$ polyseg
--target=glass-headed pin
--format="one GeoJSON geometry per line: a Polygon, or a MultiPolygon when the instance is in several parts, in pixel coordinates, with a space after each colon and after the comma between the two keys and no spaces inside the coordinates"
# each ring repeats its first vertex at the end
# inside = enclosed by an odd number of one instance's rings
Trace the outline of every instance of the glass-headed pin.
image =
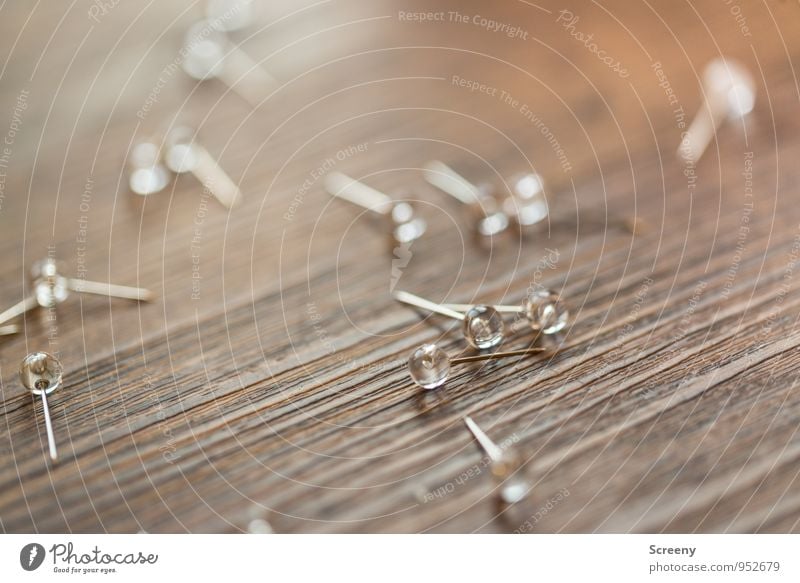
{"type": "Polygon", "coordinates": [[[473,355],[453,358],[449,357],[445,351],[435,344],[426,344],[419,347],[412,352],[408,360],[408,367],[409,373],[414,383],[426,390],[430,390],[440,387],[449,379],[451,366],[466,363],[529,355],[544,352],[544,347],[533,347],[525,349],[473,355]]]}
{"type": "MultiPolygon", "coordinates": [[[[548,335],[554,334],[563,330],[569,322],[569,311],[566,305],[555,292],[545,289],[537,289],[528,294],[521,305],[492,305],[492,309],[499,313],[513,313],[522,314],[528,321],[533,331],[548,335]]],[[[472,309],[470,304],[442,304],[441,307],[448,310],[461,311],[472,309]]]]}
{"type": "Polygon", "coordinates": [[[50,308],[66,300],[72,292],[93,294],[137,301],[150,301],[154,295],[147,289],[90,281],[80,278],[70,278],[61,274],[61,267],[55,259],[49,257],[34,263],[31,269],[31,276],[34,293],[0,314],[0,325],[37,307],[50,308]]]}
{"type": "Polygon", "coordinates": [[[700,159],[722,122],[727,119],[740,119],[752,111],[755,105],[756,89],[754,79],[742,64],[730,59],[718,58],[711,61],[706,67],[703,74],[703,85],[704,101],[683,138],[677,152],[679,157],[688,162],[695,163],[700,159]]]}
{"type": "Polygon", "coordinates": [[[484,305],[466,306],[463,312],[425,299],[405,291],[395,291],[392,296],[399,302],[436,313],[463,322],[462,330],[464,337],[468,344],[474,348],[483,350],[493,348],[501,344],[504,338],[505,328],[501,315],[493,307],[484,305]]]}
{"type": "Polygon", "coordinates": [[[54,462],[57,458],[57,452],[48,402],[48,396],[61,386],[62,378],[62,366],[58,359],[46,352],[36,352],[28,355],[22,360],[19,371],[20,379],[24,387],[30,391],[33,395],[41,397],[50,457],[54,462]]]}
{"type": "Polygon", "coordinates": [[[418,216],[413,206],[407,202],[394,200],[386,194],[375,189],[340,172],[332,172],[325,178],[325,187],[329,194],[369,210],[387,218],[391,232],[391,242],[393,247],[397,245],[409,244],[421,237],[425,233],[427,226],[425,220],[418,216]]]}
{"type": "Polygon", "coordinates": [[[531,486],[524,478],[521,459],[514,449],[510,447],[503,449],[492,441],[468,415],[464,419],[466,425],[489,459],[491,472],[500,487],[499,494],[501,500],[507,504],[513,504],[522,500],[528,493],[531,486]]]}
{"type": "Polygon", "coordinates": [[[267,96],[270,88],[276,86],[276,81],[262,66],[237,46],[231,43],[224,31],[224,19],[217,18],[211,21],[203,20],[194,24],[186,33],[184,49],[186,56],[182,63],[184,71],[193,78],[200,81],[214,78],[219,79],[254,107],[258,106],[267,96]]]}
{"type": "Polygon", "coordinates": [[[176,126],[168,133],[162,146],[152,141],[148,141],[137,144],[132,150],[129,159],[130,170],[129,183],[130,189],[135,193],[146,197],[161,191],[169,184],[171,177],[170,171],[176,174],[191,173],[211,195],[227,208],[233,208],[241,199],[241,191],[208,151],[196,138],[196,131],[186,126],[176,126]]]}
{"type": "Polygon", "coordinates": [[[472,224],[475,233],[481,238],[491,238],[499,235],[507,230],[510,222],[508,216],[503,210],[498,200],[487,186],[477,186],[469,181],[443,162],[435,160],[426,164],[424,170],[424,176],[427,182],[464,204],[468,214],[468,219],[472,224]]]}

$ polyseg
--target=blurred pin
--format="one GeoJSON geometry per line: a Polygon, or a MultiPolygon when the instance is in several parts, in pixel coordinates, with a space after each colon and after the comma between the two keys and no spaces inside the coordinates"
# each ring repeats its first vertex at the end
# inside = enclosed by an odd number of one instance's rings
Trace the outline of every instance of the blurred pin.
{"type": "Polygon", "coordinates": [[[211,22],[204,20],[195,24],[187,31],[185,49],[186,56],[182,63],[184,71],[193,78],[200,81],[216,78],[224,83],[254,107],[258,106],[268,94],[269,88],[276,85],[276,80],[246,53],[233,44],[219,27],[220,19],[211,22]]]}
{"type": "Polygon", "coordinates": [[[499,235],[509,228],[509,218],[501,208],[497,199],[489,193],[488,189],[479,187],[471,183],[446,164],[435,159],[424,166],[424,176],[427,182],[454,198],[464,205],[468,212],[468,218],[472,223],[473,230],[482,238],[489,238],[499,235]]]}
{"type": "Polygon", "coordinates": [[[524,173],[513,176],[510,180],[511,193],[503,202],[503,209],[506,215],[513,219],[521,228],[527,228],[539,224],[549,216],[549,210],[542,177],[535,173],[524,173]]]}
{"type": "Polygon", "coordinates": [[[167,135],[163,147],[150,141],[137,144],[132,150],[129,159],[131,170],[129,178],[129,186],[134,193],[144,196],[148,196],[161,191],[168,185],[171,177],[170,172],[180,174],[188,172],[194,175],[205,189],[227,208],[235,206],[241,200],[241,191],[206,149],[195,140],[196,132],[191,128],[184,126],[176,126],[167,135]]]}
{"type": "Polygon", "coordinates": [[[470,417],[466,416],[464,420],[466,425],[489,459],[491,472],[501,488],[499,494],[502,501],[508,504],[513,504],[522,500],[527,494],[530,489],[530,485],[524,479],[522,475],[522,466],[521,459],[511,447],[504,449],[493,442],[470,417]]]}
{"type": "Polygon", "coordinates": [[[36,352],[28,355],[22,360],[19,371],[20,378],[24,387],[30,391],[33,395],[41,397],[50,457],[54,462],[57,458],[57,452],[47,397],[61,386],[62,376],[62,366],[58,359],[46,352],[36,352]]]}
{"type": "Polygon", "coordinates": [[[167,137],[164,159],[167,167],[174,172],[179,174],[188,172],[194,175],[197,180],[227,208],[231,208],[240,201],[241,193],[238,187],[205,148],[194,139],[196,131],[183,125],[170,131],[167,137]]]}
{"type": "Polygon", "coordinates": [[[416,215],[415,208],[408,202],[397,202],[384,193],[377,190],[340,172],[333,172],[326,177],[325,183],[326,189],[332,196],[346,200],[351,203],[360,206],[385,217],[389,220],[393,244],[404,244],[413,242],[425,233],[427,226],[424,220],[416,215]]]}
{"type": "Polygon", "coordinates": [[[752,111],[755,103],[756,91],[754,80],[748,71],[739,63],[730,59],[717,58],[711,61],[704,70],[703,77],[704,102],[683,138],[677,152],[680,157],[689,162],[696,163],[702,156],[722,122],[727,119],[739,119],[752,111]]]}
{"type": "Polygon", "coordinates": [[[80,278],[69,278],[60,274],[58,262],[51,257],[32,264],[31,273],[33,294],[0,314],[0,325],[37,307],[50,308],[66,300],[71,292],[93,294],[138,301],[151,301],[152,293],[145,289],[84,280],[80,278]]]}
{"type": "Polygon", "coordinates": [[[481,350],[495,347],[503,342],[505,328],[501,315],[493,308],[485,305],[467,306],[464,311],[457,311],[451,307],[438,304],[411,293],[403,291],[393,292],[393,298],[400,302],[464,322],[462,329],[464,337],[470,346],[481,350]]]}

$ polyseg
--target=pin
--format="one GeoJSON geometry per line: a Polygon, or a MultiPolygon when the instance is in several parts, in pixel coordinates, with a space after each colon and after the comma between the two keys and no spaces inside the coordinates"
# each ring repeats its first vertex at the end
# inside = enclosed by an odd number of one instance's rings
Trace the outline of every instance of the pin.
{"type": "Polygon", "coordinates": [[[500,499],[507,504],[513,504],[522,500],[527,494],[530,489],[530,485],[521,474],[522,462],[518,454],[511,447],[504,449],[493,442],[478,426],[470,417],[466,416],[464,420],[466,425],[489,459],[491,472],[500,487],[500,499]]]}
{"type": "Polygon", "coordinates": [[[254,107],[258,106],[267,95],[270,87],[276,85],[275,79],[247,54],[229,41],[227,36],[220,27],[222,20],[218,18],[210,22],[205,20],[196,23],[187,31],[184,49],[186,56],[182,64],[184,71],[194,79],[201,81],[213,78],[219,79],[254,107]]]}
{"type": "Polygon", "coordinates": [[[62,366],[58,359],[46,352],[37,352],[27,355],[21,362],[19,373],[22,385],[34,395],[41,397],[49,448],[49,453],[52,460],[57,460],[57,453],[51,418],[48,405],[47,397],[61,386],[62,376],[62,366]]]}
{"type": "Polygon", "coordinates": [[[394,244],[407,244],[416,240],[424,234],[427,226],[423,218],[417,217],[413,206],[406,202],[396,202],[387,195],[339,172],[333,172],[326,177],[325,183],[326,189],[332,196],[340,198],[374,212],[388,219],[394,244]]]}
{"type": "Polygon", "coordinates": [[[440,348],[434,344],[425,344],[413,351],[408,360],[408,367],[410,376],[415,383],[424,389],[431,390],[439,387],[445,383],[449,377],[451,366],[465,363],[528,355],[542,352],[546,349],[539,347],[535,347],[524,349],[451,358],[440,348]]]}
{"type": "Polygon", "coordinates": [[[405,291],[398,291],[393,293],[394,299],[403,303],[430,311],[448,317],[463,321],[462,332],[468,344],[474,348],[483,350],[496,347],[503,342],[505,326],[501,316],[493,307],[484,305],[468,306],[462,311],[457,311],[451,307],[435,303],[405,291]]]}
{"type": "Polygon", "coordinates": [[[489,189],[476,186],[467,180],[441,161],[434,160],[425,165],[424,174],[426,181],[454,198],[466,206],[470,219],[473,223],[475,232],[482,237],[490,238],[500,234],[507,230],[509,226],[509,218],[501,208],[497,199],[489,193],[489,189]]]}
{"type": "Polygon", "coordinates": [[[683,138],[678,150],[678,156],[688,162],[695,163],[700,159],[721,123],[726,119],[739,119],[751,112],[754,107],[756,94],[755,83],[748,71],[739,63],[730,59],[717,58],[711,61],[704,70],[703,77],[704,102],[683,138]]]}
{"type": "MultiPolygon", "coordinates": [[[[495,305],[490,307],[500,313],[513,313],[522,314],[528,321],[534,331],[549,335],[559,332],[565,328],[569,321],[569,310],[558,294],[546,289],[539,289],[528,294],[522,305],[495,305]]],[[[471,304],[441,304],[444,309],[459,311],[470,310],[471,304]]]]}
{"type": "Polygon", "coordinates": [[[129,183],[131,190],[138,195],[147,196],[163,190],[170,181],[170,171],[176,174],[192,173],[206,190],[228,209],[234,206],[241,200],[241,192],[238,187],[204,147],[195,140],[195,130],[185,126],[179,126],[172,129],[167,135],[163,149],[154,142],[141,142],[133,148],[129,161],[131,168],[129,183]]]}
{"type": "Polygon", "coordinates": [[[51,257],[32,264],[31,273],[33,294],[0,314],[0,325],[37,307],[49,308],[66,300],[71,292],[93,294],[138,301],[150,301],[153,296],[151,291],[145,289],[90,281],[79,278],[69,278],[59,274],[59,263],[51,257]]]}

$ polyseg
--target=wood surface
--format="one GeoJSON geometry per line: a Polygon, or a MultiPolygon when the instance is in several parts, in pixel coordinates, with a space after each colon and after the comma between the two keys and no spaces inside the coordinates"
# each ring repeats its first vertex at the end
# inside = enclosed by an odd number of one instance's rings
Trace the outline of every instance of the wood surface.
{"type": "MultiPolygon", "coordinates": [[[[279,81],[255,109],[218,81],[196,82],[174,67],[186,28],[202,14],[202,2],[108,3],[103,12],[80,2],[4,2],[0,11],[0,139],[10,136],[0,194],[1,309],[29,294],[28,269],[50,251],[88,279],[148,287],[158,296],[150,305],[75,294],[57,307],[56,328],[42,309],[18,320],[22,333],[0,338],[0,532],[242,532],[254,517],[267,519],[276,532],[782,532],[800,531],[800,415],[797,275],[800,252],[800,91],[795,64],[800,56],[800,6],[795,2],[525,2],[263,2],[253,26],[231,37],[279,81]],[[436,301],[517,303],[532,283],[555,289],[570,304],[573,323],[558,354],[456,367],[445,389],[423,393],[410,382],[404,362],[416,345],[436,341],[451,354],[466,352],[458,322],[422,315],[391,300],[390,289],[406,289],[436,301]],[[420,168],[433,158],[445,160],[473,180],[501,182],[531,168],[544,176],[551,213],[549,225],[535,233],[477,246],[458,205],[425,183],[420,168]],[[143,199],[128,191],[126,154],[137,141],[160,133],[177,119],[198,129],[202,143],[241,187],[245,201],[229,212],[206,195],[191,176],[179,176],[164,193],[143,199]],[[754,76],[759,96],[751,116],[724,124],[693,172],[677,158],[679,107],[687,124],[702,104],[702,67],[719,55],[740,60],[754,76]],[[382,223],[324,192],[322,175],[334,168],[417,203],[430,228],[398,270],[382,223]],[[512,442],[524,459],[532,494],[516,507],[501,508],[483,456],[461,421],[467,413],[497,442],[512,442]],[[50,400],[61,460],[48,461],[40,405],[19,384],[17,363],[34,349],[57,352],[65,368],[65,385],[50,400]],[[571,32],[583,33],[625,68],[623,78],[571,32]],[[491,31],[477,16],[520,28],[526,39],[491,31]],[[446,21],[409,22],[400,13],[442,11],[446,21]],[[635,215],[646,223],[636,235],[615,225],[635,215]],[[494,95],[461,87],[454,76],[497,89],[494,95]],[[580,18],[570,30],[559,19],[563,9],[580,18]],[[449,12],[459,12],[468,22],[449,22],[449,12]]],[[[513,350],[531,341],[523,326],[503,346],[513,350]]]]}

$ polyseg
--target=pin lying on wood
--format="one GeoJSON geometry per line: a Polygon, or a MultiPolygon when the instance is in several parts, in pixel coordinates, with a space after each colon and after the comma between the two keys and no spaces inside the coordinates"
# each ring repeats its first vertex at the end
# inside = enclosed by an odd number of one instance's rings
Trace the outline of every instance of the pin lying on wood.
{"type": "Polygon", "coordinates": [[[425,220],[418,216],[413,206],[407,202],[394,200],[386,194],[375,189],[340,172],[332,172],[326,177],[325,184],[326,189],[332,196],[346,200],[351,203],[367,209],[384,217],[388,220],[392,246],[408,244],[418,239],[425,233],[427,226],[425,220]]]}
{"type": "Polygon", "coordinates": [[[706,67],[703,74],[703,84],[704,102],[683,138],[677,152],[678,156],[687,162],[696,163],[701,158],[723,121],[742,118],[753,110],[755,103],[756,91],[754,79],[740,63],[730,59],[717,58],[711,61],[706,67]]]}
{"type": "Polygon", "coordinates": [[[26,356],[21,362],[19,371],[20,379],[24,387],[29,390],[32,394],[41,398],[45,423],[50,458],[55,461],[58,456],[47,397],[61,386],[62,378],[62,366],[58,359],[46,352],[36,352],[26,356]]]}
{"type": "Polygon", "coordinates": [[[227,208],[233,208],[241,199],[241,192],[239,188],[205,148],[195,138],[197,132],[186,126],[177,126],[168,133],[162,146],[152,141],[141,142],[132,149],[129,159],[131,170],[129,178],[130,189],[136,194],[147,196],[163,191],[169,183],[171,178],[170,172],[177,174],[190,173],[200,182],[202,186],[227,208]]]}
{"type": "MultiPolygon", "coordinates": [[[[563,330],[569,322],[569,310],[558,294],[546,289],[537,289],[528,294],[521,305],[494,305],[490,307],[501,313],[514,313],[523,315],[528,321],[532,329],[543,334],[554,334],[563,330]]],[[[469,304],[441,304],[442,308],[458,311],[465,311],[474,307],[469,304]]]]}
{"type": "Polygon", "coordinates": [[[540,347],[533,347],[525,349],[482,354],[452,358],[448,356],[446,352],[435,344],[425,344],[413,351],[408,360],[408,370],[413,382],[424,389],[431,390],[442,386],[449,378],[451,366],[461,364],[536,354],[543,352],[547,349],[540,347]]]}
{"type": "Polygon", "coordinates": [[[505,327],[501,315],[493,308],[485,305],[467,306],[464,311],[459,311],[425,299],[411,293],[403,291],[393,292],[393,298],[400,302],[458,320],[463,322],[462,332],[467,343],[475,349],[486,349],[493,348],[501,344],[504,338],[505,327]]]}
{"type": "Polygon", "coordinates": [[[255,108],[268,96],[270,88],[277,86],[277,82],[263,67],[230,41],[224,31],[224,18],[218,18],[210,21],[203,20],[190,27],[186,34],[184,51],[186,56],[182,63],[184,71],[193,78],[200,81],[217,78],[224,83],[255,108]]]}
{"type": "Polygon", "coordinates": [[[531,487],[529,483],[525,480],[522,471],[522,462],[515,450],[510,447],[503,449],[492,441],[468,415],[463,419],[469,430],[484,451],[490,462],[490,471],[500,487],[499,496],[502,501],[507,504],[513,504],[522,500],[528,493],[531,487]]]}
{"type": "Polygon", "coordinates": [[[69,278],[60,274],[58,262],[51,257],[37,262],[32,266],[31,275],[34,293],[0,314],[0,325],[37,307],[50,308],[66,300],[71,292],[92,294],[137,301],[150,301],[154,295],[147,289],[90,281],[79,278],[69,278]]]}

